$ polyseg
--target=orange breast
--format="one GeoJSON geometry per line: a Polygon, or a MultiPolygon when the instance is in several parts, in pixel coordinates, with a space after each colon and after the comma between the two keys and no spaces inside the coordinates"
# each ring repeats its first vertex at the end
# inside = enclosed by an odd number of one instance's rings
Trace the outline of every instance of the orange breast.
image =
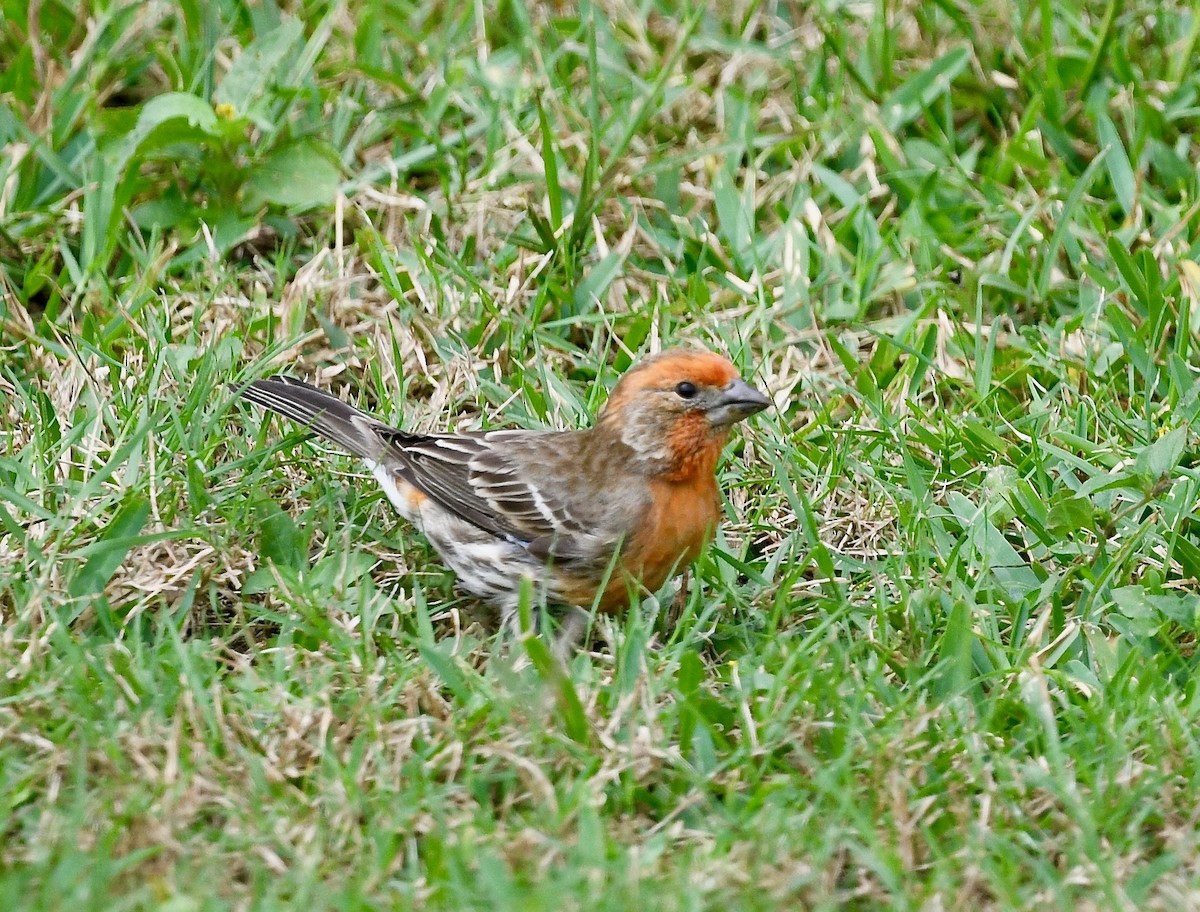
{"type": "MultiPolygon", "coordinates": [[[[703,484],[652,481],[652,504],[641,526],[625,543],[619,565],[609,578],[598,605],[601,611],[612,613],[624,610],[641,591],[656,591],[672,576],[681,573],[700,553],[713,536],[720,516],[719,495],[714,477],[703,484]]],[[[564,603],[587,607],[593,603],[600,580],[593,577],[560,576],[555,580],[554,591],[556,599],[564,603]]]]}
{"type": "Polygon", "coordinates": [[[712,538],[720,517],[719,498],[715,477],[698,484],[694,482],[678,483],[659,481],[652,483],[652,505],[640,529],[635,532],[622,551],[620,570],[610,582],[601,601],[601,609],[610,612],[629,605],[632,581],[637,581],[650,592],[657,591],[670,577],[681,573],[697,557],[712,538]]]}
{"type": "MultiPolygon", "coordinates": [[[[666,438],[671,468],[646,481],[649,493],[649,506],[639,525],[624,541],[617,569],[611,575],[598,602],[600,610],[611,613],[622,610],[642,591],[656,591],[672,576],[682,573],[712,539],[720,517],[720,499],[715,470],[727,433],[722,430],[714,430],[702,416],[689,414],[680,418],[666,438]]],[[[602,581],[596,577],[563,575],[556,578],[553,589],[556,599],[567,604],[587,606],[595,602],[597,589],[602,581]]]]}

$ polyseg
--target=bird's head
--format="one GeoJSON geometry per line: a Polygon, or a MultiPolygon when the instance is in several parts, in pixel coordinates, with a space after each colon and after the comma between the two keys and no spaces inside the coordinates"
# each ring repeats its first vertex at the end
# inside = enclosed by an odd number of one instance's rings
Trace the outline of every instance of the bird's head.
{"type": "Polygon", "coordinates": [[[599,417],[596,427],[617,436],[620,441],[631,448],[648,473],[681,480],[698,472],[711,474],[733,424],[768,407],[770,399],[741,378],[729,359],[711,352],[687,349],[672,349],[641,361],[620,379],[599,417]]]}

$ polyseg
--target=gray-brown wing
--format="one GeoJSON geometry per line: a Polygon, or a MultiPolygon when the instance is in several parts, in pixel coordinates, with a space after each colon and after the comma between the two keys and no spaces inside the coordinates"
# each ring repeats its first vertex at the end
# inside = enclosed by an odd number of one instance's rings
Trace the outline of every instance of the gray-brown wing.
{"type": "Polygon", "coordinates": [[[400,476],[465,519],[497,535],[522,544],[537,557],[564,565],[588,565],[607,562],[623,528],[597,498],[596,479],[581,470],[576,432],[494,431],[421,437],[395,432],[389,435],[400,476]]]}
{"type": "Polygon", "coordinates": [[[490,533],[525,546],[534,556],[568,566],[606,565],[619,539],[630,530],[629,515],[636,515],[638,505],[613,501],[604,487],[612,482],[587,466],[589,455],[578,432],[495,431],[441,435],[415,435],[396,429],[306,383],[286,377],[273,377],[234,388],[240,395],[316,431],[362,457],[388,467],[449,510],[490,533]]]}

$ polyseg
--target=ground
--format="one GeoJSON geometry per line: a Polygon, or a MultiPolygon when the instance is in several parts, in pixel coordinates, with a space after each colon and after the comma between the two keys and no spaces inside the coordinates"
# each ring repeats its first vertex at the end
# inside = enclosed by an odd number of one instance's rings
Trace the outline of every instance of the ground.
{"type": "Polygon", "coordinates": [[[1192,676],[1200,615],[1197,441],[1200,160],[1192,133],[1200,113],[1200,16],[1189,2],[835,2],[439,4],[430,0],[0,3],[0,737],[0,907],[11,909],[1097,909],[1200,909],[1200,706],[1192,676]],[[675,623],[672,588],[601,629],[561,673],[538,645],[503,639],[487,609],[460,593],[427,544],[397,519],[360,462],[234,401],[226,385],[285,370],[411,429],[586,426],[622,370],[639,356],[677,342],[725,351],[775,405],[741,427],[720,468],[726,518],[716,545],[695,565],[675,623]]]}

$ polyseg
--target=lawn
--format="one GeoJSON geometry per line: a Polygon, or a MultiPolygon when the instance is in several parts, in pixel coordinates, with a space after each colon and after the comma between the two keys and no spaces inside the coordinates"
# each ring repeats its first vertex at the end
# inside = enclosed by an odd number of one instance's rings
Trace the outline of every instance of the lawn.
{"type": "Polygon", "coordinates": [[[1200,697],[1195,680],[1200,568],[1200,15],[1192,3],[1143,0],[638,3],[201,0],[0,0],[0,908],[15,910],[431,909],[466,910],[1200,909],[1200,697]],[[395,513],[359,461],[234,399],[226,385],[286,371],[412,430],[586,426],[620,373],[641,355],[681,342],[726,352],[776,406],[742,425],[720,468],[726,521],[680,596],[670,587],[627,616],[604,622],[564,669],[548,664],[539,642],[508,638],[395,513]]]}

